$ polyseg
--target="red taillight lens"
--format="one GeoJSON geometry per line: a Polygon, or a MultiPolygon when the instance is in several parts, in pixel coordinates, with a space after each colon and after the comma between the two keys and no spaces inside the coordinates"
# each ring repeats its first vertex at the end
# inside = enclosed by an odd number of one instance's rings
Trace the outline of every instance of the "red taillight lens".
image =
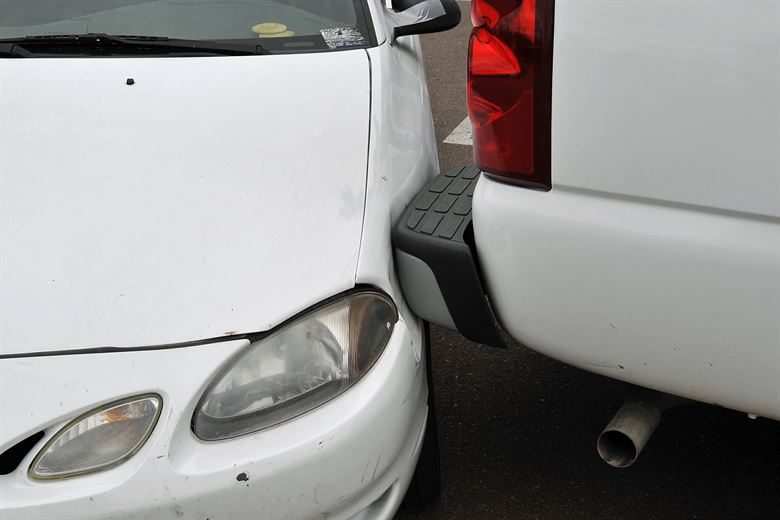
{"type": "Polygon", "coordinates": [[[473,0],[472,5],[472,21],[475,26],[470,36],[468,71],[468,97],[469,113],[473,127],[474,155],[477,166],[490,175],[514,183],[547,190],[551,188],[550,166],[553,0],[473,0]]]}

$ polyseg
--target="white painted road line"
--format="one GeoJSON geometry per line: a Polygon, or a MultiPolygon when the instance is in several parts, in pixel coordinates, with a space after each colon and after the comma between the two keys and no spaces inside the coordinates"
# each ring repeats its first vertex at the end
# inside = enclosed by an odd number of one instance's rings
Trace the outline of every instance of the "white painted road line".
{"type": "Polygon", "coordinates": [[[468,116],[444,139],[443,143],[451,144],[466,145],[472,146],[472,127],[468,116]]]}

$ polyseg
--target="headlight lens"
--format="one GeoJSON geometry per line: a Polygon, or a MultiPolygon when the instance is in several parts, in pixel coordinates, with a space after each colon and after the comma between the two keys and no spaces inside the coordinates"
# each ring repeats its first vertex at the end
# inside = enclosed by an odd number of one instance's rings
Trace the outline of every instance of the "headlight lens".
{"type": "Polygon", "coordinates": [[[162,401],[158,395],[148,395],[135,397],[112,403],[87,413],[64,427],[46,444],[33,461],[29,472],[33,478],[42,479],[61,478],[95,472],[120,464],[136,453],[144,444],[156,424],[160,414],[162,401]]]}
{"type": "Polygon", "coordinates": [[[315,310],[247,348],[224,369],[206,391],[197,408],[193,420],[193,430],[202,440],[220,440],[234,437],[272,426],[307,412],[345,391],[367,372],[382,352],[390,337],[398,317],[395,306],[385,295],[372,292],[354,294],[315,310]]]}

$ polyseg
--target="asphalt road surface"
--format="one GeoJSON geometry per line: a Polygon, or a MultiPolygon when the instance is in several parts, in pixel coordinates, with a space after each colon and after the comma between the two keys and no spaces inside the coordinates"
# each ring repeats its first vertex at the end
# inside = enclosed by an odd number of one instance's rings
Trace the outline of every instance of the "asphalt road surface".
{"type": "MultiPolygon", "coordinates": [[[[606,379],[553,361],[517,345],[505,351],[474,344],[453,332],[433,327],[432,357],[442,461],[443,487],[439,502],[421,511],[400,511],[395,520],[630,518],[635,519],[780,519],[780,423],[764,419],[752,420],[740,413],[701,404],[669,410],[636,464],[628,469],[610,469],[595,453],[595,439],[632,388],[628,385],[606,379]]],[[[471,161],[471,147],[441,143],[466,117],[465,84],[466,44],[469,30],[468,3],[463,2],[463,23],[451,32],[424,36],[423,44],[442,169],[471,161]]]]}

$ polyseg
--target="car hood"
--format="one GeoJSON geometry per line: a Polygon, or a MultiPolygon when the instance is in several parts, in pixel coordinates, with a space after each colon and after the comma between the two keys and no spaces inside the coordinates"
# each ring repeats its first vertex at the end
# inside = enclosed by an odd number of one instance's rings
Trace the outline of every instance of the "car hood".
{"type": "Polygon", "coordinates": [[[151,346],[267,330],[318,301],[353,287],[360,244],[366,181],[370,91],[368,58],[363,50],[330,53],[237,57],[0,60],[0,355],[110,346],[151,346]]]}

